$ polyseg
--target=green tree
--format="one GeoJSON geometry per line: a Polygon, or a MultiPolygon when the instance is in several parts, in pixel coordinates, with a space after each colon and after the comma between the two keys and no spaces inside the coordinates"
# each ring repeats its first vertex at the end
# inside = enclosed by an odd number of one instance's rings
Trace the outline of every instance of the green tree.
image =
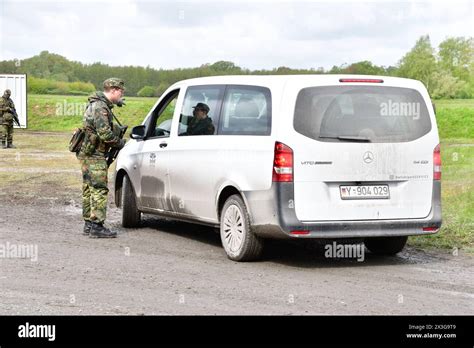
{"type": "Polygon", "coordinates": [[[281,75],[290,74],[292,73],[292,69],[288,67],[283,66],[279,66],[275,71],[275,74],[281,75]]]}
{"type": "Polygon", "coordinates": [[[354,63],[353,63],[346,68],[346,72],[345,73],[353,74],[370,75],[382,75],[385,73],[385,69],[382,67],[374,65],[372,62],[368,61],[362,61],[354,63]]]}
{"type": "Polygon", "coordinates": [[[441,68],[451,73],[453,77],[465,82],[463,88],[457,92],[457,97],[466,98],[472,98],[474,95],[474,38],[454,37],[456,38],[448,38],[439,45],[439,64],[441,68]]]}
{"type": "Polygon", "coordinates": [[[162,83],[161,82],[157,88],[156,88],[155,92],[155,96],[159,97],[160,96],[167,90],[170,85],[167,84],[163,82],[162,83]]]}
{"type": "Polygon", "coordinates": [[[433,74],[437,69],[437,64],[433,48],[428,35],[419,38],[413,48],[400,60],[397,74],[400,76],[415,79],[422,81],[430,92],[432,91],[433,83],[433,74]]]}
{"type": "Polygon", "coordinates": [[[230,61],[220,61],[204,64],[199,67],[168,70],[134,66],[111,66],[98,62],[91,64],[85,64],[70,60],[60,55],[44,51],[37,55],[20,61],[12,60],[0,61],[0,72],[5,73],[26,73],[30,77],[42,79],[34,82],[34,90],[38,93],[53,93],[57,91],[63,93],[84,93],[92,87],[98,90],[102,88],[103,81],[110,77],[118,77],[124,79],[126,83],[126,95],[151,94],[150,88],[143,90],[144,86],[155,86],[153,96],[159,96],[172,84],[181,80],[205,76],[226,75],[239,75],[252,74],[259,75],[282,74],[322,74],[327,73],[400,76],[416,79],[423,81],[431,93],[437,96],[451,97],[453,96],[466,98],[474,96],[474,77],[473,38],[448,38],[440,44],[438,54],[432,47],[428,36],[422,36],[417,41],[415,45],[398,63],[396,67],[392,66],[386,67],[378,66],[367,60],[332,67],[328,72],[322,68],[298,69],[282,66],[271,69],[253,70],[243,69],[230,61]],[[70,85],[70,83],[79,82],[87,84],[87,89],[80,85],[70,85]]]}
{"type": "Polygon", "coordinates": [[[442,68],[450,72],[453,76],[467,82],[473,72],[474,64],[474,38],[454,37],[456,38],[449,38],[440,43],[438,57],[439,55],[439,63],[442,68]]]}
{"type": "Polygon", "coordinates": [[[387,73],[385,68],[381,66],[374,65],[371,61],[361,61],[359,62],[353,63],[349,65],[344,64],[340,66],[334,66],[330,69],[329,73],[334,74],[349,74],[372,75],[384,75],[387,73]]]}
{"type": "Polygon", "coordinates": [[[240,67],[236,66],[233,62],[227,61],[219,61],[205,67],[211,68],[210,69],[212,70],[222,72],[229,71],[240,70],[240,67]]]}

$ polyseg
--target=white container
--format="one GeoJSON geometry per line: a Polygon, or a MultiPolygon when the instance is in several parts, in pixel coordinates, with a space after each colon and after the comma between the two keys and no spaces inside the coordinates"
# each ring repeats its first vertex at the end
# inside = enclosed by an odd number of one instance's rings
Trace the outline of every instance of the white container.
{"type": "MultiPolygon", "coordinates": [[[[11,98],[14,102],[21,126],[21,128],[27,128],[27,78],[26,74],[0,74],[0,95],[2,95],[6,89],[11,89],[11,98]]],[[[19,128],[15,123],[14,125],[15,128],[19,128]]]]}

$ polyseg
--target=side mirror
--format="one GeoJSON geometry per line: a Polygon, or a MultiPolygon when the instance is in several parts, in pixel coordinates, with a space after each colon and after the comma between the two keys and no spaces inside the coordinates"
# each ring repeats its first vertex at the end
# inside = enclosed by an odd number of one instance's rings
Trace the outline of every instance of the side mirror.
{"type": "Polygon", "coordinates": [[[145,135],[145,127],[144,125],[140,125],[132,128],[130,136],[131,139],[139,140],[144,139],[145,135]]]}

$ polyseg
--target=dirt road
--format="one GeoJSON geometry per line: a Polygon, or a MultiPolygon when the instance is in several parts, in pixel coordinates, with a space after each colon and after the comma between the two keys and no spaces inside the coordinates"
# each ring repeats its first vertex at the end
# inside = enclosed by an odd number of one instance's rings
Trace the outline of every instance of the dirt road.
{"type": "MultiPolygon", "coordinates": [[[[74,205],[48,204],[41,203],[0,208],[0,241],[12,245],[37,245],[37,261],[30,258],[1,258],[0,282],[2,290],[0,297],[0,314],[472,314],[474,310],[474,260],[469,256],[407,249],[399,256],[390,258],[376,257],[367,253],[365,261],[326,259],[323,251],[312,251],[292,243],[274,242],[268,246],[263,261],[252,263],[234,263],[226,258],[220,244],[219,236],[211,229],[180,223],[173,223],[153,218],[146,218],[144,228],[131,230],[120,229],[119,238],[110,240],[95,240],[81,235],[80,208],[74,205]]],[[[110,223],[113,227],[119,228],[119,211],[112,208],[110,223]]]]}
{"type": "Polygon", "coordinates": [[[12,160],[17,154],[1,152],[5,163],[0,163],[0,173],[7,183],[0,181],[0,246],[3,250],[0,260],[0,314],[272,314],[474,314],[474,257],[461,253],[455,255],[446,251],[424,251],[408,247],[396,257],[378,257],[367,252],[364,261],[325,258],[324,250],[315,250],[287,242],[272,242],[268,244],[262,262],[236,263],[227,259],[220,245],[219,235],[212,229],[195,225],[169,222],[146,215],[143,228],[126,230],[120,227],[120,211],[112,205],[109,211],[108,224],[119,231],[119,238],[106,240],[91,239],[81,235],[82,226],[79,193],[80,176],[77,163],[71,164],[69,154],[63,152],[64,164],[42,169],[37,163],[53,159],[24,153],[13,174],[7,170],[7,159],[12,160]],[[30,245],[37,250],[36,257],[15,256],[12,248],[22,246],[30,245]],[[17,178],[16,186],[11,185],[12,176],[17,178]]]}

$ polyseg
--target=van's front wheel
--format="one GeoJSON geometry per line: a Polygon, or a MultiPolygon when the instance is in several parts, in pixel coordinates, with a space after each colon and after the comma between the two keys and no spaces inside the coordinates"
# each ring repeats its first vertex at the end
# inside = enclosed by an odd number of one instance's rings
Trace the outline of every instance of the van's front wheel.
{"type": "Polygon", "coordinates": [[[128,227],[137,227],[140,225],[141,217],[141,212],[137,209],[136,196],[129,178],[126,174],[123,179],[122,189],[121,195],[122,217],[122,226],[127,228],[128,227]]]}
{"type": "Polygon", "coordinates": [[[404,247],[407,241],[408,237],[406,236],[401,236],[397,237],[381,237],[369,238],[365,239],[364,243],[367,248],[374,254],[387,255],[394,255],[401,251],[404,247]]]}
{"type": "Polygon", "coordinates": [[[238,261],[251,261],[259,258],[263,249],[263,240],[255,235],[251,229],[249,215],[245,204],[239,195],[231,195],[226,201],[221,211],[220,231],[221,241],[227,255],[231,260],[238,261]]]}

